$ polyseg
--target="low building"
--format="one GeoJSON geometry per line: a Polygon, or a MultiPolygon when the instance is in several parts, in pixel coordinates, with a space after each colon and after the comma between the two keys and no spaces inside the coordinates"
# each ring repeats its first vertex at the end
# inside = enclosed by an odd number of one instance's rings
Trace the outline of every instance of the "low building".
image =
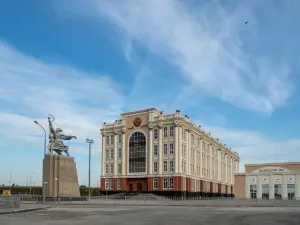
{"type": "Polygon", "coordinates": [[[101,192],[135,192],[139,191],[144,192],[156,192],[160,194],[185,194],[193,193],[193,195],[215,195],[232,196],[234,192],[234,174],[239,172],[239,158],[238,154],[203,130],[200,126],[192,123],[188,116],[183,116],[178,109],[175,114],[167,115],[154,108],[132,112],[122,113],[120,119],[111,124],[104,124],[101,130],[102,136],[102,159],[101,192]]]}
{"type": "Polygon", "coordinates": [[[238,198],[266,199],[289,199],[300,198],[300,162],[291,162],[289,163],[278,163],[256,164],[245,164],[245,173],[240,173],[235,175],[235,185],[236,183],[235,196],[238,198]]]}

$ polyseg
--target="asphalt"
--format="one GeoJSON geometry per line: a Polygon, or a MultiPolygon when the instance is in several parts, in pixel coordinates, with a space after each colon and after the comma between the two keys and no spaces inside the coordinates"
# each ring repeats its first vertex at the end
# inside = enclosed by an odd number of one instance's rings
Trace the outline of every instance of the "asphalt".
{"type": "Polygon", "coordinates": [[[300,207],[266,207],[262,208],[254,207],[212,207],[166,206],[103,206],[77,205],[65,205],[61,206],[54,206],[51,208],[35,211],[0,215],[1,225],[48,225],[53,224],[76,225],[84,224],[85,225],[105,225],[118,224],[123,225],[158,224],[162,225],[167,224],[177,225],[188,224],[196,225],[200,224],[207,225],[211,224],[218,225],[290,225],[300,225],[300,207]]]}

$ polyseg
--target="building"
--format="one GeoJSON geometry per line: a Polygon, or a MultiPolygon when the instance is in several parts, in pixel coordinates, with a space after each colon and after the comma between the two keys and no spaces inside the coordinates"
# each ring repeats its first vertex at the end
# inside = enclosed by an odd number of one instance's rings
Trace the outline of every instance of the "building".
{"type": "Polygon", "coordinates": [[[300,163],[278,163],[256,164],[251,164],[245,165],[245,173],[236,174],[235,177],[236,189],[235,196],[239,198],[266,199],[287,199],[300,198],[300,163]]]}
{"type": "Polygon", "coordinates": [[[121,119],[117,120],[111,124],[104,124],[101,130],[102,136],[102,160],[101,191],[118,192],[120,191],[131,192],[141,191],[146,192],[154,192],[165,195],[170,194],[213,195],[231,196],[234,192],[234,174],[239,172],[239,155],[218,140],[212,137],[210,133],[205,132],[201,127],[191,122],[188,116],[182,116],[178,109],[175,114],[167,115],[153,108],[149,109],[121,114],[121,119]]]}

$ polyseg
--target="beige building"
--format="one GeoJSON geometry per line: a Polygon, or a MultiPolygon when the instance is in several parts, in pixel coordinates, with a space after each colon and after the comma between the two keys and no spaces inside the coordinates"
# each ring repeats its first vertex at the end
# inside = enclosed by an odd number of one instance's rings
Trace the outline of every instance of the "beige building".
{"type": "Polygon", "coordinates": [[[245,173],[236,174],[235,177],[236,189],[235,196],[239,198],[266,199],[287,199],[300,198],[300,162],[293,162],[289,163],[278,163],[256,164],[245,164],[245,173]]]}
{"type": "Polygon", "coordinates": [[[234,174],[239,172],[239,156],[229,148],[190,120],[188,116],[183,116],[178,109],[174,114],[167,115],[153,108],[121,114],[121,118],[110,124],[104,124],[101,130],[102,138],[102,163],[101,186],[102,191],[118,192],[120,191],[133,192],[137,191],[152,192],[163,192],[172,194],[176,193],[192,193],[196,195],[223,195],[232,196],[234,192],[234,174]]]}

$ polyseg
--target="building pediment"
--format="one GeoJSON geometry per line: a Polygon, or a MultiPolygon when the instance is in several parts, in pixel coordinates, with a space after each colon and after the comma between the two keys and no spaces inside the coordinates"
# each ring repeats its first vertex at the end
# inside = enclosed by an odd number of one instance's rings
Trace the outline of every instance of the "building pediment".
{"type": "Polygon", "coordinates": [[[252,173],[276,173],[280,172],[278,173],[285,172],[291,172],[291,171],[285,168],[279,167],[262,167],[258,169],[253,171],[252,173]]]}

